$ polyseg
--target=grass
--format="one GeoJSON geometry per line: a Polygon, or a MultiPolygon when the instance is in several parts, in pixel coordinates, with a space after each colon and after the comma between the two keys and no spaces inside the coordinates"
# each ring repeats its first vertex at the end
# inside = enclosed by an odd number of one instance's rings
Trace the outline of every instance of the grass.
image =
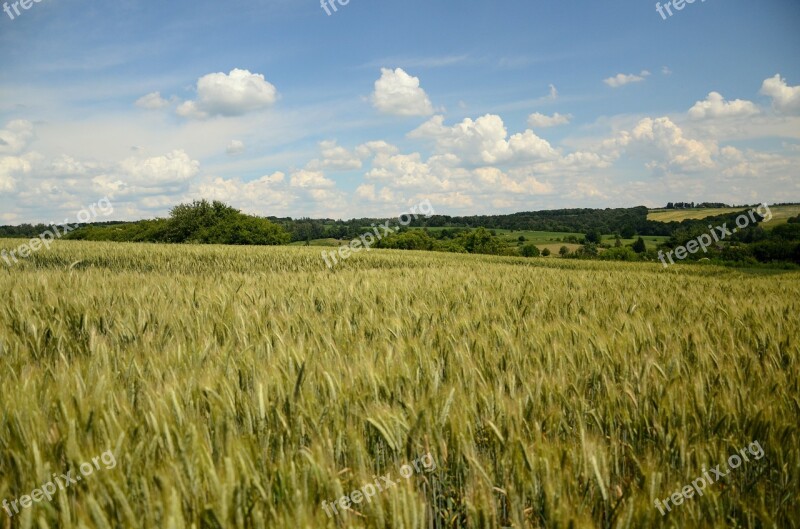
{"type": "MultiPolygon", "coordinates": [[[[800,273],[754,276],[716,267],[537,259],[390,251],[361,252],[329,272],[314,247],[202,247],[60,241],[12,269],[0,265],[0,366],[0,497],[11,500],[110,448],[118,463],[5,522],[5,527],[246,528],[393,528],[800,527],[799,425],[800,273]],[[438,467],[434,473],[416,475],[334,520],[320,506],[430,451],[438,467]],[[745,465],[663,518],[653,505],[756,439],[767,455],[745,465]]],[[[19,242],[0,240],[0,248],[19,242]]]]}

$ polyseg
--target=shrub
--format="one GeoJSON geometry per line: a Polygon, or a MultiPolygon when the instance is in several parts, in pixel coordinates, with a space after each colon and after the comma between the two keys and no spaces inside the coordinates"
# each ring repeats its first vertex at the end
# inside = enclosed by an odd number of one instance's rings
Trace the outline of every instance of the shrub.
{"type": "Polygon", "coordinates": [[[522,256],[527,257],[537,257],[541,254],[537,246],[533,244],[527,244],[521,248],[520,252],[522,256]]]}

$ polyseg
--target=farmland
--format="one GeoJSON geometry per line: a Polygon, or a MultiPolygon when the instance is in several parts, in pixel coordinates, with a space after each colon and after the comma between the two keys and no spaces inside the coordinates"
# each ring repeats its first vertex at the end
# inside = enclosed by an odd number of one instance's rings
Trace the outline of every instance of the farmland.
{"type": "MultiPolygon", "coordinates": [[[[703,219],[709,217],[737,212],[748,208],[697,208],[693,209],[664,209],[650,210],[647,217],[650,220],[661,222],[669,222],[673,221],[678,222],[689,219],[703,219]]],[[[770,229],[775,226],[785,224],[790,217],[794,217],[800,214],[800,205],[794,204],[795,205],[774,206],[770,206],[770,210],[773,216],[772,220],[764,225],[764,229],[770,229]]]]}
{"type": "MultiPolygon", "coordinates": [[[[383,250],[361,252],[328,271],[315,247],[239,247],[59,241],[13,267],[0,266],[0,365],[4,370],[0,395],[0,497],[15,499],[107,449],[113,450],[117,464],[6,520],[6,527],[257,528],[742,527],[799,527],[800,513],[800,387],[800,273],[750,275],[718,267],[544,259],[383,250]],[[436,463],[435,471],[419,473],[336,517],[328,517],[321,506],[428,452],[436,463]],[[764,458],[750,461],[662,517],[654,505],[755,440],[764,448],[764,458]]],[[[12,248],[18,241],[0,240],[0,248],[12,248]]]]}

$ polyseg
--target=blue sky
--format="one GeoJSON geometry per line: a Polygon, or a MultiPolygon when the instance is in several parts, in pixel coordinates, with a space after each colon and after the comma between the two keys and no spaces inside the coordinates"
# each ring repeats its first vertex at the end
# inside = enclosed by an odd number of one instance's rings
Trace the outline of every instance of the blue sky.
{"type": "Polygon", "coordinates": [[[88,2],[75,0],[32,0],[28,10],[5,1],[12,16],[0,11],[0,212],[0,224],[61,219],[112,194],[116,219],[163,217],[174,204],[197,198],[218,199],[254,214],[348,218],[366,215],[392,216],[427,198],[443,214],[484,214],[567,207],[659,206],[669,201],[775,202],[800,200],[800,4],[795,0],[698,0],[664,20],[651,1],[561,2],[530,0],[440,2],[351,0],[328,15],[317,0],[88,2]]]}

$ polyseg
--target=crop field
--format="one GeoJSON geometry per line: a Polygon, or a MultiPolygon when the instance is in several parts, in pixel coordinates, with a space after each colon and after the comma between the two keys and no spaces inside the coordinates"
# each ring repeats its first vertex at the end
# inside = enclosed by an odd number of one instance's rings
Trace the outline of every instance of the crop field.
{"type": "MultiPolygon", "coordinates": [[[[651,210],[648,215],[649,220],[664,222],[676,221],[678,222],[688,219],[703,219],[708,217],[738,212],[749,208],[698,208],[696,209],[668,209],[651,210]]],[[[762,225],[765,229],[769,229],[777,225],[784,224],[790,217],[794,217],[800,214],[800,205],[788,205],[786,206],[769,206],[774,218],[769,222],[762,225]]]]}
{"type": "MultiPolygon", "coordinates": [[[[0,368],[0,499],[16,499],[109,450],[116,461],[11,517],[1,512],[3,528],[421,528],[800,528],[800,272],[756,276],[718,267],[501,257],[378,250],[356,254],[329,271],[314,247],[245,247],[59,242],[11,268],[0,262],[0,368]],[[716,467],[725,470],[732,456],[757,443],[762,449],[691,498],[672,502],[663,516],[655,505],[716,467]],[[395,483],[331,515],[326,510],[333,502],[390,474],[395,483]],[[397,473],[406,464],[416,468],[408,478],[397,473]],[[434,465],[416,465],[426,455],[434,465]]],[[[0,248],[17,246],[18,241],[0,240],[0,248]]]]}

